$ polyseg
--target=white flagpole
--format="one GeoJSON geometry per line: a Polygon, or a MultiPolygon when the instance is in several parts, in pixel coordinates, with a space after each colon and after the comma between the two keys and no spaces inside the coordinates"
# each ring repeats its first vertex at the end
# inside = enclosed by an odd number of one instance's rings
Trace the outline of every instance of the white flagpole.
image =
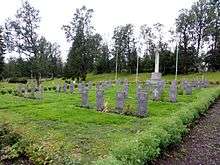
{"type": "Polygon", "coordinates": [[[139,63],[139,57],[137,53],[137,61],[136,74],[136,84],[138,81],[138,75],[139,69],[138,71],[139,63]]]}
{"type": "Polygon", "coordinates": [[[115,77],[115,81],[116,81],[118,77],[117,78],[118,74],[117,76],[118,68],[118,52],[116,55],[116,62],[115,71],[116,69],[115,77]]]}
{"type": "Polygon", "coordinates": [[[175,74],[175,80],[177,80],[178,68],[178,57],[179,49],[179,45],[177,43],[176,48],[176,64],[175,69],[176,67],[175,74]]]}

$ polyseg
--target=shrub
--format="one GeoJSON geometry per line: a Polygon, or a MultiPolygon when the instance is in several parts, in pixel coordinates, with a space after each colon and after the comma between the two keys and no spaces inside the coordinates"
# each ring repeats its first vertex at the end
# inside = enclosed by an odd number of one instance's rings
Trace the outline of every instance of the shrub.
{"type": "Polygon", "coordinates": [[[47,91],[49,89],[46,87],[44,87],[44,91],[47,91]]]}
{"type": "Polygon", "coordinates": [[[216,84],[219,85],[220,83],[219,81],[216,81],[216,84]]]}
{"type": "Polygon", "coordinates": [[[3,95],[7,93],[5,90],[1,90],[0,93],[3,95]]]}
{"type": "Polygon", "coordinates": [[[55,92],[56,88],[54,85],[52,88],[55,92]]]}
{"type": "Polygon", "coordinates": [[[52,89],[52,87],[48,87],[48,90],[51,91],[52,89]]]}
{"type": "Polygon", "coordinates": [[[13,90],[12,89],[8,89],[8,93],[11,94],[12,94],[13,90]]]}
{"type": "Polygon", "coordinates": [[[26,84],[27,83],[27,79],[25,78],[18,78],[14,77],[16,78],[10,78],[8,82],[11,83],[19,83],[26,84]]]}
{"type": "Polygon", "coordinates": [[[78,88],[78,85],[76,84],[73,86],[76,88],[78,88]]]}

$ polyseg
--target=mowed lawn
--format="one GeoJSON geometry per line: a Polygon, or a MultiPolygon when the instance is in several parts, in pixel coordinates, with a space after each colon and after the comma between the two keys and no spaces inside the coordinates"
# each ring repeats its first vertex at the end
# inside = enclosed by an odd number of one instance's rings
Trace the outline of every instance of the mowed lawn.
{"type": "MultiPolygon", "coordinates": [[[[111,151],[118,143],[124,139],[133,137],[143,131],[146,131],[155,125],[153,123],[159,123],[166,119],[166,120],[177,112],[183,107],[199,98],[202,92],[211,90],[215,90],[212,88],[208,89],[194,90],[192,96],[184,95],[178,95],[177,103],[170,103],[168,96],[168,86],[165,90],[161,101],[156,102],[156,101],[149,100],[148,105],[148,117],[144,118],[140,118],[110,113],[97,112],[95,108],[96,103],[95,98],[95,87],[93,87],[92,91],[89,92],[90,109],[80,107],[81,101],[80,96],[77,91],[73,94],[67,93],[57,93],[53,91],[49,91],[45,92],[42,100],[32,100],[7,94],[0,97],[0,123],[9,123],[15,131],[21,135],[23,140],[29,144],[25,148],[29,156],[37,162],[39,162],[52,159],[55,162],[79,162],[82,164],[89,164],[95,160],[107,157],[111,151]]],[[[137,106],[136,99],[136,86],[134,83],[129,85],[129,95],[125,107],[135,112],[137,106]]],[[[117,88],[114,86],[105,91],[105,98],[106,106],[110,109],[114,109],[115,105],[117,88]]]]}

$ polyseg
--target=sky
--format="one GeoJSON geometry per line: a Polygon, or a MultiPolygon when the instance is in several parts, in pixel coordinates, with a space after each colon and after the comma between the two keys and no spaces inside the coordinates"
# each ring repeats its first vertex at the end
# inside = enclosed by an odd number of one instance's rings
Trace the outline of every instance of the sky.
{"type": "MultiPolygon", "coordinates": [[[[40,31],[41,35],[45,36],[48,40],[52,42],[57,42],[61,47],[62,55],[64,62],[71,44],[67,43],[63,30],[61,30],[62,25],[68,24],[71,20],[76,8],[80,8],[84,5],[88,8],[94,9],[94,14],[92,19],[96,32],[100,33],[103,37],[104,41],[108,42],[111,40],[112,34],[114,27],[120,25],[124,25],[128,23],[134,24],[137,27],[143,24],[153,25],[158,22],[162,23],[165,27],[167,29],[174,26],[175,20],[178,15],[178,11],[183,8],[188,8],[197,0],[28,0],[36,9],[40,10],[41,21],[40,26],[40,31]]],[[[22,1],[26,0],[0,0],[0,25],[3,25],[5,20],[9,17],[13,17],[18,9],[22,6],[22,1]]]]}

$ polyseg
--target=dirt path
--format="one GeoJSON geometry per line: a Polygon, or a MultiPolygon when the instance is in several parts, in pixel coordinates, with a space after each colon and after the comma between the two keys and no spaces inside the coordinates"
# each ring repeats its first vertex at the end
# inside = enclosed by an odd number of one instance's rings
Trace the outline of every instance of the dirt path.
{"type": "Polygon", "coordinates": [[[183,140],[181,144],[177,146],[175,146],[163,155],[157,160],[152,163],[152,164],[157,165],[220,165],[220,99],[212,106],[211,106],[207,113],[197,121],[195,126],[193,127],[189,133],[183,140]]]}

